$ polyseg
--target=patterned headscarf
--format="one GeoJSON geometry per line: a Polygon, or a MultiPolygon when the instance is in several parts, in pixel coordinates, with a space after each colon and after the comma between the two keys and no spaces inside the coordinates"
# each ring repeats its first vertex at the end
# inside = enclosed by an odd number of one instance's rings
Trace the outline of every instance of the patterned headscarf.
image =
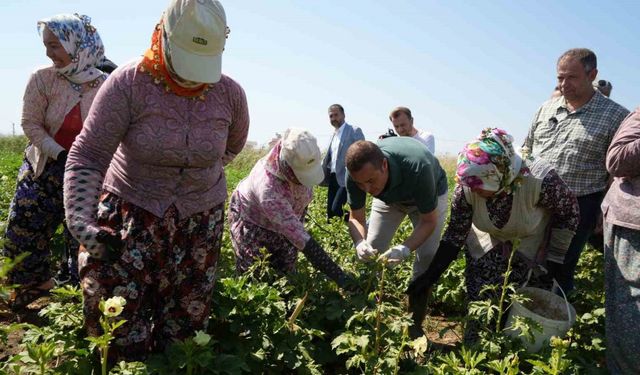
{"type": "Polygon", "coordinates": [[[72,14],[62,14],[38,21],[37,25],[39,33],[42,34],[45,27],[51,31],[59,40],[62,45],[71,58],[71,63],[64,67],[56,70],[74,84],[79,84],[90,82],[103,75],[104,73],[97,69],[96,65],[100,63],[104,56],[104,47],[96,28],[91,25],[91,18],[85,15],[72,14]]]}
{"type": "Polygon", "coordinates": [[[278,140],[277,142],[271,150],[265,157],[265,169],[280,179],[295,183],[301,185],[297,179],[291,167],[286,163],[281,156],[282,140],[278,140]]]}
{"type": "Polygon", "coordinates": [[[513,149],[513,137],[500,128],[485,128],[477,139],[467,143],[458,156],[456,175],[456,181],[462,185],[472,188],[478,188],[489,191],[496,192],[506,191],[508,193],[513,190],[514,181],[521,171],[522,159],[513,149]]]}

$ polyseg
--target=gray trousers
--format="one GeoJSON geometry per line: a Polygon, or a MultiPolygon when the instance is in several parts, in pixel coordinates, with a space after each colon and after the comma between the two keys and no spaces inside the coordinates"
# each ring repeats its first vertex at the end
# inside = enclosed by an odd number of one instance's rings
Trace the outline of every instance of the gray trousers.
{"type": "Polygon", "coordinates": [[[605,279],[605,325],[607,354],[607,366],[610,373],[614,375],[640,374],[640,356],[638,355],[640,347],[640,231],[612,224],[605,221],[604,225],[605,279]]]}
{"type": "MultiPolygon", "coordinates": [[[[415,229],[419,222],[419,218],[420,214],[416,206],[408,206],[400,204],[387,204],[378,199],[374,198],[369,219],[367,240],[372,247],[382,253],[387,250],[398,228],[406,216],[408,215],[415,229]]],[[[436,210],[438,215],[438,219],[436,227],[431,235],[415,252],[416,256],[414,261],[412,278],[414,279],[427,270],[438,248],[447,213],[448,203],[448,194],[446,193],[439,196],[436,210]]]]}

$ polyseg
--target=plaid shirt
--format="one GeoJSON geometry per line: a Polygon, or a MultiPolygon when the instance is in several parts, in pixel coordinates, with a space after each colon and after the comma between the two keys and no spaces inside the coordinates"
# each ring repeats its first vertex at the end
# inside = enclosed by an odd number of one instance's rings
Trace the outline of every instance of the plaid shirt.
{"type": "Polygon", "coordinates": [[[530,129],[523,146],[527,148],[533,157],[545,159],[551,163],[560,176],[578,197],[605,190],[607,185],[607,171],[605,165],[605,159],[608,147],[616,131],[625,117],[629,114],[628,110],[596,91],[590,101],[574,112],[569,112],[563,96],[548,101],[543,104],[535,115],[530,129]]]}

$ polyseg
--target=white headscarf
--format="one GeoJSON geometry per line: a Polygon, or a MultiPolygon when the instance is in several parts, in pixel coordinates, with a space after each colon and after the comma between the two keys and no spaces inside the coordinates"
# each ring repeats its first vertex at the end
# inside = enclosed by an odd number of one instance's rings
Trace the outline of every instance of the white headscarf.
{"type": "Polygon", "coordinates": [[[62,14],[38,21],[37,25],[39,33],[42,34],[45,26],[48,29],[57,37],[64,48],[71,58],[71,63],[64,67],[56,70],[62,75],[75,84],[79,84],[90,82],[105,74],[95,67],[100,63],[104,56],[104,47],[100,37],[96,29],[90,24],[91,18],[85,15],[72,14],[62,14]]]}

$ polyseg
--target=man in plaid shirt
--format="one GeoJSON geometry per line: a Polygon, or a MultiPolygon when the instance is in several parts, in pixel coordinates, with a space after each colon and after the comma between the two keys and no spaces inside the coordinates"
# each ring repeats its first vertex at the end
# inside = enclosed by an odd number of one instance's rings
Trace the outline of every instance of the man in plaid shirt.
{"type": "Polygon", "coordinates": [[[600,205],[607,187],[608,174],[605,165],[606,152],[614,134],[629,111],[594,89],[592,84],[598,73],[596,56],[591,50],[581,48],[568,50],[558,59],[557,66],[558,87],[563,95],[546,101],[536,113],[524,144],[523,152],[529,152],[532,156],[545,159],[553,165],[557,172],[578,197],[580,212],[580,223],[566,255],[563,265],[559,269],[549,270],[566,292],[574,289],[573,276],[581,252],[586,242],[593,231],[600,213],[600,205]]]}

